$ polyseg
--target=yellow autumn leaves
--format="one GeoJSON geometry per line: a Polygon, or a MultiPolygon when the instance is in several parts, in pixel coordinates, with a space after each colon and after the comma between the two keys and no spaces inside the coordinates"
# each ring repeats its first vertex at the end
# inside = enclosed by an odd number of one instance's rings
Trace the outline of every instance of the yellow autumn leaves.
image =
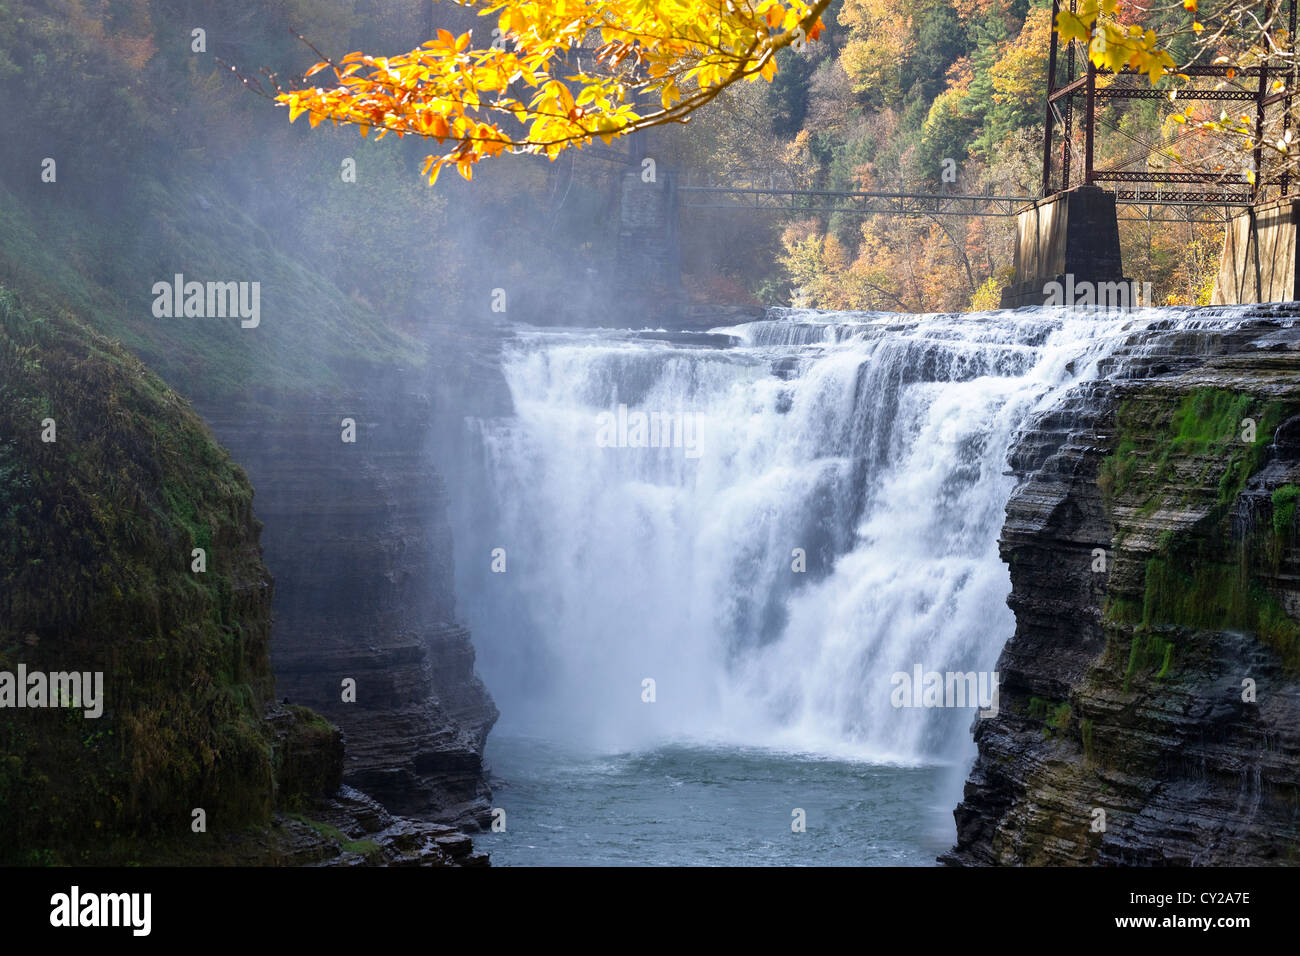
{"type": "Polygon", "coordinates": [[[358,126],[362,133],[417,135],[450,145],[446,153],[426,157],[425,171],[433,182],[444,167],[454,165],[467,180],[478,161],[507,152],[553,156],[598,137],[606,141],[633,130],[680,120],[737,81],[771,80],[776,74],[775,52],[817,39],[828,0],[717,0],[700,4],[673,0],[533,0],[474,0],[481,16],[496,18],[488,43],[476,44],[470,31],[457,37],[446,31],[411,52],[388,58],[352,52],[337,62],[318,62],[307,75],[332,75],[332,85],[283,90],[275,99],[289,108],[291,122],[306,112],[313,128],[323,119],[358,126]]]}
{"type": "MultiPolygon", "coordinates": [[[[1078,40],[1087,47],[1089,58],[1096,67],[1116,71],[1126,68],[1147,74],[1153,84],[1177,67],[1172,57],[1159,47],[1158,38],[1154,32],[1136,25],[1122,26],[1114,20],[1119,0],[1082,0],[1076,12],[1062,10],[1058,13],[1056,25],[1062,41],[1078,40]]],[[[1195,9],[1196,0],[1185,0],[1185,5],[1191,3],[1190,9],[1195,9]]]]}

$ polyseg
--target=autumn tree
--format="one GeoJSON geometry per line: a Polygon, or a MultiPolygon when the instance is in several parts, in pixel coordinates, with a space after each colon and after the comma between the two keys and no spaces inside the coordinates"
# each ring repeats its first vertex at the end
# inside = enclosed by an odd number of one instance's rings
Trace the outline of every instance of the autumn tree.
{"type": "Polygon", "coordinates": [[[989,111],[990,135],[999,142],[1015,130],[1042,120],[1046,95],[1044,80],[1047,70],[1048,52],[1052,27],[1050,13],[1046,8],[1038,8],[1030,11],[1019,34],[1009,42],[990,71],[992,102],[989,111]]]}
{"type": "MultiPolygon", "coordinates": [[[[713,104],[696,136],[670,136],[661,147],[688,165],[705,166],[728,181],[832,189],[944,188],[1023,193],[1037,190],[1036,130],[1041,131],[1046,51],[1051,29],[1082,44],[1098,67],[1136,72],[1171,89],[1183,81],[1174,71],[1205,34],[1221,37],[1218,21],[1196,12],[1197,0],[1171,0],[1166,7],[1139,8],[1122,0],[1082,0],[1053,19],[1043,0],[845,0],[718,0],[697,5],[671,0],[473,0],[465,5],[485,19],[483,29],[442,31],[408,53],[384,57],[356,51],[336,59],[323,53],[304,81],[269,91],[294,119],[357,126],[361,132],[433,139],[443,148],[424,162],[431,181],[450,164],[468,179],[480,160],[508,153],[555,157],[567,150],[655,126],[685,124],[703,105],[713,104]]],[[[999,222],[860,220],[834,212],[779,243],[779,222],[764,241],[781,246],[786,275],[806,299],[826,306],[856,303],[882,308],[961,308],[1005,275],[1010,259],[1010,232],[999,222]]],[[[1205,267],[1199,258],[1181,264],[1151,243],[1151,268],[1168,275],[1170,294],[1194,298],[1205,267]]],[[[1122,128],[1152,124],[1140,105],[1122,105],[1108,120],[1122,128]]],[[[1180,114],[1185,123],[1232,126],[1231,119],[1197,109],[1180,114]]]]}
{"type": "Polygon", "coordinates": [[[328,77],[329,86],[274,87],[274,98],[289,109],[291,121],[306,113],[313,127],[323,120],[358,126],[364,136],[373,128],[379,138],[391,133],[429,138],[449,148],[427,158],[425,168],[432,182],[443,168],[452,164],[468,180],[477,161],[510,152],[554,157],[566,149],[660,125],[682,122],[728,87],[742,81],[772,80],[777,72],[776,52],[816,40],[822,32],[820,16],[831,0],[752,0],[745,2],[690,3],[679,0],[613,0],[596,4],[580,0],[469,0],[488,21],[477,39],[472,30],[458,36],[444,30],[408,53],[384,57],[355,51],[336,60],[324,54],[306,75],[328,77]]]}

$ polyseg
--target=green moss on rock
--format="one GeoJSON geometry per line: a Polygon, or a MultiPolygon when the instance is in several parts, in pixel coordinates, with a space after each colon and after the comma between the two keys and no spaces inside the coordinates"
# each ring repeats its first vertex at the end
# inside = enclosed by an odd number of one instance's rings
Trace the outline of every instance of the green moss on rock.
{"type": "Polygon", "coordinates": [[[271,734],[262,716],[273,690],[269,658],[271,580],[262,562],[249,482],[187,405],[136,359],[70,315],[33,314],[0,288],[0,670],[103,671],[105,713],[96,720],[70,709],[0,711],[0,862],[103,862],[123,840],[189,832],[192,808],[204,808],[210,830],[237,828],[268,819],[274,792],[271,734]],[[207,572],[191,571],[192,549],[205,548],[207,572]],[[41,441],[45,418],[55,419],[56,441],[41,441]]]}
{"type": "Polygon", "coordinates": [[[1116,418],[1115,454],[1104,460],[1098,481],[1112,513],[1119,503],[1134,509],[1140,520],[1163,508],[1186,509],[1185,500],[1173,500],[1175,489],[1184,488],[1184,498],[1196,490],[1186,483],[1192,473],[1215,495],[1207,516],[1194,527],[1161,532],[1156,553],[1144,562],[1141,593],[1109,593],[1103,618],[1114,637],[1132,636],[1124,689],[1137,674],[1152,670],[1152,679],[1165,678],[1176,664],[1176,651],[1168,639],[1169,631],[1245,631],[1272,645],[1288,668],[1300,669],[1300,625],[1290,618],[1265,585],[1263,570],[1275,565],[1278,552],[1271,536],[1290,532],[1300,488],[1287,484],[1273,491],[1271,529],[1233,530],[1230,517],[1247,483],[1263,463],[1272,436],[1281,420],[1297,411],[1293,404],[1219,388],[1195,388],[1180,397],[1174,406],[1161,393],[1140,393],[1120,404],[1116,418]],[[1249,435],[1247,419],[1254,423],[1254,436],[1249,435]]]}
{"type": "Polygon", "coordinates": [[[1224,513],[1240,493],[1249,477],[1257,470],[1266,451],[1269,438],[1284,416],[1285,405],[1227,389],[1201,387],[1184,394],[1166,420],[1155,413],[1163,406],[1158,397],[1128,399],[1120,404],[1116,417],[1117,434],[1114,453],[1102,461],[1097,483],[1108,503],[1127,495],[1145,517],[1164,504],[1162,493],[1173,481],[1177,464],[1206,457],[1217,463],[1217,502],[1224,513]],[[1254,440],[1246,441],[1248,419],[1254,423],[1254,440]]]}
{"type": "Polygon", "coordinates": [[[1273,507],[1272,526],[1275,534],[1282,536],[1291,534],[1294,528],[1296,501],[1300,496],[1300,486],[1288,483],[1275,490],[1270,498],[1273,507]]]}
{"type": "Polygon", "coordinates": [[[277,731],[274,749],[274,757],[277,785],[277,805],[282,809],[299,809],[316,797],[335,793],[342,784],[343,760],[343,745],[340,731],[311,709],[295,705],[285,708],[272,719],[277,731]]]}

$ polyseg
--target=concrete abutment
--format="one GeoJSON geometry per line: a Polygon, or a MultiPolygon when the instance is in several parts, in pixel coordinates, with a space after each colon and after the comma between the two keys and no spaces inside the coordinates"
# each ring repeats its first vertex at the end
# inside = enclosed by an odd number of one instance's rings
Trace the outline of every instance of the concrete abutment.
{"type": "MultiPolygon", "coordinates": [[[[1015,253],[1015,275],[1013,283],[1002,291],[1001,308],[1046,304],[1052,296],[1051,283],[1058,283],[1061,290],[1129,283],[1123,274],[1114,194],[1095,186],[1082,186],[1038,201],[1018,213],[1015,253]]],[[[1073,301],[1058,304],[1074,305],[1073,301]]]]}
{"type": "Polygon", "coordinates": [[[1244,211],[1228,223],[1220,265],[1210,304],[1219,305],[1293,301],[1297,299],[1297,222],[1300,217],[1300,198],[1292,197],[1259,204],[1244,211]]]}

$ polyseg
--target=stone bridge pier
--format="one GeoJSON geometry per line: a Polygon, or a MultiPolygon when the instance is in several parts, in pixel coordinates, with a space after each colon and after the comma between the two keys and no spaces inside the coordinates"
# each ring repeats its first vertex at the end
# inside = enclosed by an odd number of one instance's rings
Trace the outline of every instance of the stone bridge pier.
{"type": "MultiPolygon", "coordinates": [[[[1056,290],[1048,289],[1055,282],[1060,290],[1092,288],[1130,281],[1123,276],[1115,198],[1114,194],[1095,186],[1081,186],[1038,201],[1020,211],[1017,218],[1014,281],[1002,291],[1001,308],[1045,304],[1056,290]]],[[[1061,302],[1070,306],[1076,302],[1061,302]]]]}
{"type": "MultiPolygon", "coordinates": [[[[1044,304],[1061,290],[1113,288],[1116,282],[1137,290],[1123,274],[1114,194],[1095,186],[1082,186],[1035,202],[1018,213],[1014,281],[1002,292],[1002,308],[1044,304]]],[[[1300,297],[1300,197],[1289,197],[1250,206],[1228,223],[1218,273],[1209,304],[1221,305],[1295,301],[1300,297]]],[[[1100,300],[1076,298],[1061,304],[1103,304],[1100,300]]],[[[1132,296],[1129,305],[1140,304],[1132,296]]]]}
{"type": "Polygon", "coordinates": [[[668,320],[675,317],[682,311],[684,296],[681,280],[681,254],[678,223],[679,209],[676,172],[661,167],[634,147],[632,156],[637,158],[622,171],[619,187],[619,218],[614,263],[615,273],[621,298],[637,300],[637,306],[652,305],[656,315],[668,320]]]}

